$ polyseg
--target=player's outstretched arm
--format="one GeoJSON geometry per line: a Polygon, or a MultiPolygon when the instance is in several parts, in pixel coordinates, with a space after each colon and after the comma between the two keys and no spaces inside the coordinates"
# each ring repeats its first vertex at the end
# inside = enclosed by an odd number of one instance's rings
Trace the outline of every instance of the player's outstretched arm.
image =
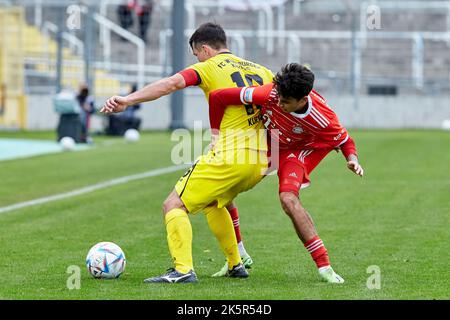
{"type": "Polygon", "coordinates": [[[273,87],[273,83],[272,83],[261,86],[251,87],[244,87],[220,89],[211,92],[209,96],[209,114],[211,129],[215,131],[219,130],[221,121],[227,106],[234,106],[240,107],[244,104],[254,104],[261,105],[265,103],[273,87]]]}
{"type": "Polygon", "coordinates": [[[356,146],[353,139],[349,136],[348,137],[345,143],[340,146],[340,150],[341,149],[343,154],[347,161],[347,167],[353,172],[358,175],[362,177],[364,173],[364,171],[362,167],[359,163],[357,153],[356,146]]]}
{"type": "Polygon", "coordinates": [[[164,78],[150,84],[139,90],[124,97],[122,96],[113,96],[106,101],[100,112],[108,114],[122,112],[129,106],[148,101],[152,101],[186,87],[186,83],[184,77],[178,73],[170,77],[164,78]]]}
{"type": "Polygon", "coordinates": [[[348,158],[347,156],[347,166],[351,171],[360,176],[363,177],[364,171],[362,167],[359,163],[357,156],[355,154],[351,154],[348,158]]]}
{"type": "Polygon", "coordinates": [[[228,88],[224,89],[219,89],[214,91],[210,93],[209,98],[209,116],[211,129],[213,130],[213,133],[219,131],[221,121],[223,117],[226,107],[232,105],[237,106],[242,104],[240,95],[242,88],[228,88]]]}

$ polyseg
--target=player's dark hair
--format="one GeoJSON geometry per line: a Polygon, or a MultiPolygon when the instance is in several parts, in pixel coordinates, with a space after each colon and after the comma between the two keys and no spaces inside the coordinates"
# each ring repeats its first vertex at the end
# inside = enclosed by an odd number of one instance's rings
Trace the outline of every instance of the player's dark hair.
{"type": "Polygon", "coordinates": [[[217,50],[227,47],[227,42],[226,35],[224,29],[220,25],[210,22],[202,24],[198,27],[189,40],[189,44],[192,49],[196,46],[200,44],[206,44],[213,48],[217,50]]]}
{"type": "Polygon", "coordinates": [[[299,100],[309,94],[313,88],[314,82],[314,75],[311,70],[300,64],[296,63],[291,63],[284,66],[276,75],[273,81],[278,92],[282,97],[288,98],[290,97],[299,100]]]}

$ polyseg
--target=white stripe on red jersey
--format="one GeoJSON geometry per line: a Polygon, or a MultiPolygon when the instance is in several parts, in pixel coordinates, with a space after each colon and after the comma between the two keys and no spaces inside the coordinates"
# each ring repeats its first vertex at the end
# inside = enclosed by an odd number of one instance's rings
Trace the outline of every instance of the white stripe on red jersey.
{"type": "Polygon", "coordinates": [[[300,152],[299,159],[303,164],[305,162],[305,158],[313,152],[313,150],[303,150],[300,152]]]}
{"type": "Polygon", "coordinates": [[[269,129],[272,137],[279,140],[279,149],[286,149],[296,148],[301,149],[308,149],[298,158],[302,161],[309,155],[306,151],[319,148],[333,148],[338,146],[348,139],[348,134],[345,128],[340,124],[337,116],[333,110],[329,108],[325,100],[314,90],[307,96],[308,100],[307,108],[304,113],[285,113],[279,106],[279,100],[277,92],[274,87],[270,93],[268,101],[262,106],[263,122],[267,129],[269,129]]]}

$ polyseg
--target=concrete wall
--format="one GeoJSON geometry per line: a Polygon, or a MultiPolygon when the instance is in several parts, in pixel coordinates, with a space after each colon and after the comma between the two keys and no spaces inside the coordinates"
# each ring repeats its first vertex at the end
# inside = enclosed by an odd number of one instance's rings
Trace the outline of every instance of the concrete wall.
{"type": "MultiPolygon", "coordinates": [[[[355,100],[350,95],[332,96],[325,95],[331,107],[336,111],[343,125],[349,128],[441,128],[443,121],[450,118],[450,96],[440,96],[436,97],[430,96],[359,96],[357,108],[355,108],[355,100]]],[[[34,95],[28,98],[28,112],[27,129],[32,130],[50,130],[55,129],[58,123],[58,115],[53,111],[52,98],[48,96],[34,95]]],[[[142,129],[167,129],[170,123],[170,97],[164,97],[156,101],[143,104],[138,114],[142,119],[142,129]]],[[[192,129],[195,121],[201,121],[204,128],[209,127],[207,104],[203,94],[197,94],[194,90],[186,90],[184,115],[185,125],[192,129]]],[[[95,115],[92,119],[92,130],[103,130],[106,121],[105,117],[95,115]]],[[[99,99],[96,101],[98,108],[102,105],[105,99],[99,99]]]]}
{"type": "Polygon", "coordinates": [[[450,96],[418,96],[402,95],[393,97],[391,96],[360,96],[357,108],[355,108],[353,97],[345,95],[341,96],[330,96],[326,97],[328,102],[338,115],[342,123],[349,128],[441,128],[442,124],[445,119],[450,119],[450,96]]]}
{"type": "Polygon", "coordinates": [[[29,95],[27,101],[27,115],[26,128],[29,130],[41,130],[56,129],[58,121],[58,115],[53,110],[52,97],[49,95],[29,95]]]}
{"type": "MultiPolygon", "coordinates": [[[[26,129],[31,130],[51,130],[56,129],[59,121],[59,114],[56,113],[53,108],[52,95],[29,95],[28,98],[26,129]]],[[[104,117],[94,116],[91,122],[91,128],[94,130],[102,130],[105,121],[104,117]]]]}

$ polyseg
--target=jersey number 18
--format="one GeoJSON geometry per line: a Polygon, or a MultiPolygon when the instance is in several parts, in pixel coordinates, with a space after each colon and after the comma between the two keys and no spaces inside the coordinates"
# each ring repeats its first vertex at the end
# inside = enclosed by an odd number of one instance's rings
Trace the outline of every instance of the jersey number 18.
{"type": "MultiPolygon", "coordinates": [[[[231,78],[234,83],[236,83],[237,87],[241,87],[252,86],[254,81],[259,85],[263,85],[263,80],[259,75],[255,74],[245,74],[245,79],[247,83],[247,86],[245,83],[240,73],[241,72],[235,72],[231,74],[231,78]]],[[[245,109],[246,109],[247,115],[251,115],[255,113],[255,111],[253,107],[253,105],[249,104],[248,105],[244,105],[245,109]]],[[[257,105],[256,108],[259,109],[262,107],[257,105]]]]}

